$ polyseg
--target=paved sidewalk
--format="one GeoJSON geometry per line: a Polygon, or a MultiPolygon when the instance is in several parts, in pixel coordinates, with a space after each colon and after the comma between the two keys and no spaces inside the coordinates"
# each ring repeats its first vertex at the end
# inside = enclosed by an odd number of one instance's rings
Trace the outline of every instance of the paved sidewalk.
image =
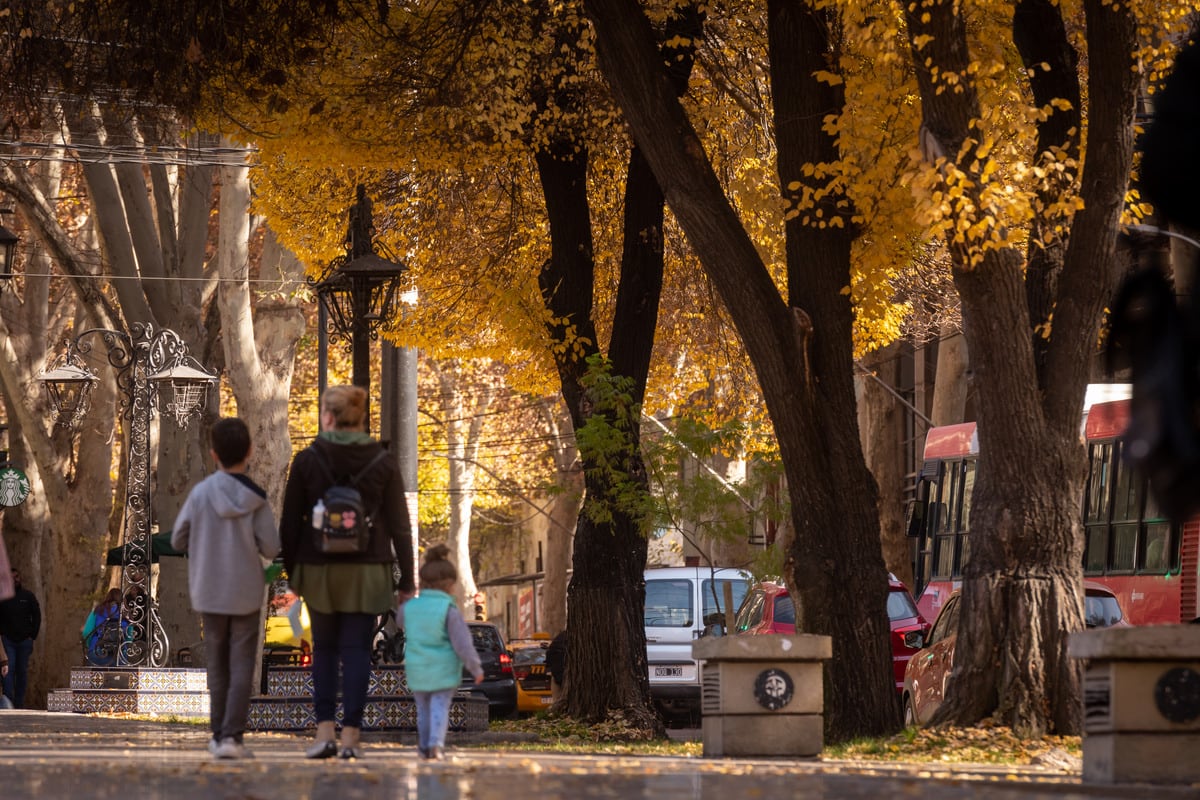
{"type": "Polygon", "coordinates": [[[453,742],[446,762],[418,762],[411,735],[377,733],[366,736],[366,758],[355,762],[305,760],[301,755],[308,738],[287,734],[248,734],[245,741],[257,758],[245,761],[215,761],[206,753],[207,729],[197,726],[34,711],[0,711],[0,799],[141,797],[150,800],[210,800],[214,798],[312,800],[355,800],[368,797],[401,800],[592,800],[596,798],[649,798],[653,800],[740,800],[747,797],[867,800],[886,798],[1013,800],[1052,798],[1110,798],[1170,800],[1200,797],[1200,787],[1103,786],[1081,785],[1077,771],[1046,767],[1008,768],[954,765],[894,765],[848,761],[564,755],[503,750],[514,738],[484,733],[471,738],[493,744],[487,750],[453,742]]]}

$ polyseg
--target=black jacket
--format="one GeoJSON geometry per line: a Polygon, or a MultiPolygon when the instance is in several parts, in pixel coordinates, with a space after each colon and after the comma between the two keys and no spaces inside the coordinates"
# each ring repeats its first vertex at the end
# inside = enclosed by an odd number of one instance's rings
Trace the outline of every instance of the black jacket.
{"type": "Polygon", "coordinates": [[[411,525],[399,469],[394,459],[386,458],[375,464],[356,484],[367,509],[374,509],[372,532],[367,552],[358,555],[329,557],[316,548],[311,526],[311,510],[331,483],[311,447],[319,448],[335,480],[343,483],[363,469],[384,447],[378,442],[363,444],[339,444],[318,437],[310,447],[298,452],[292,462],[285,490],[280,527],[282,554],[285,568],[291,573],[296,563],[400,563],[399,590],[411,593],[415,589],[411,525]]]}
{"type": "Polygon", "coordinates": [[[14,642],[19,642],[28,639],[36,639],[40,632],[41,618],[40,606],[34,594],[27,589],[17,588],[14,597],[0,603],[0,634],[14,642]]]}

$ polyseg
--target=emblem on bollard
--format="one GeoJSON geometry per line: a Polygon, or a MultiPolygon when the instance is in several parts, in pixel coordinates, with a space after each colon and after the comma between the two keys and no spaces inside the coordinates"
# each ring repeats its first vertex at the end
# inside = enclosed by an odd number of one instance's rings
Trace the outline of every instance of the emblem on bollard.
{"type": "Polygon", "coordinates": [[[1200,673],[1186,667],[1176,667],[1164,672],[1155,685],[1154,692],[1155,703],[1159,712],[1168,720],[1175,723],[1188,723],[1200,717],[1200,673]]]}
{"type": "Polygon", "coordinates": [[[766,709],[774,711],[784,707],[789,703],[793,696],[794,686],[792,679],[788,674],[780,670],[771,668],[763,671],[756,678],[754,688],[754,696],[757,702],[766,709]]]}

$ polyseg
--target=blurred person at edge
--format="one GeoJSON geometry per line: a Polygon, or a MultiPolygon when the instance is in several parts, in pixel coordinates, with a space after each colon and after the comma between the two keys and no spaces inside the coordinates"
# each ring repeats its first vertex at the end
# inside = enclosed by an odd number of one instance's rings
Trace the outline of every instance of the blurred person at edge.
{"type": "Polygon", "coordinates": [[[4,694],[18,709],[24,707],[29,662],[35,641],[40,632],[41,620],[40,606],[34,594],[23,586],[19,570],[11,569],[11,576],[14,587],[14,596],[0,603],[0,638],[7,657],[9,668],[3,679],[4,694]]]}
{"type": "Polygon", "coordinates": [[[283,561],[291,587],[304,601],[311,617],[313,694],[317,728],[315,743],[305,751],[306,758],[360,758],[360,732],[370,678],[372,638],[377,617],[415,594],[411,527],[398,463],[386,457],[362,475],[356,485],[367,508],[372,510],[372,523],[365,552],[352,555],[328,555],[320,551],[312,524],[312,511],[334,479],[361,472],[384,448],[366,433],[367,394],[362,387],[343,385],[327,387],[320,401],[321,434],[293,458],[285,490],[280,526],[283,561]],[[341,669],[343,715],[340,748],[335,740],[335,714],[338,697],[339,664],[341,669]],[[398,562],[400,579],[393,587],[393,568],[398,562]]]}

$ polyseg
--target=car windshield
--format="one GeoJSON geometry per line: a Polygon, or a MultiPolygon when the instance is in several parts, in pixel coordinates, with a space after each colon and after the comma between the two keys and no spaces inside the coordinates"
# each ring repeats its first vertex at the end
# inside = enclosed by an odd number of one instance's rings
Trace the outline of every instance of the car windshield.
{"type": "Polygon", "coordinates": [[[1116,598],[1110,595],[1102,594],[1088,594],[1085,598],[1085,624],[1087,628],[1101,628],[1111,626],[1121,621],[1122,613],[1116,598]]]}
{"type": "Polygon", "coordinates": [[[905,590],[894,589],[889,592],[887,606],[889,620],[894,621],[918,617],[918,612],[909,594],[905,590]]]}
{"type": "Polygon", "coordinates": [[[546,649],[540,646],[534,647],[525,647],[517,648],[512,651],[513,665],[518,666],[531,665],[544,663],[546,653],[546,649]]]}
{"type": "Polygon", "coordinates": [[[504,649],[496,629],[490,626],[476,625],[470,626],[474,646],[477,651],[482,653],[493,652],[498,652],[504,649]]]}
{"type": "Polygon", "coordinates": [[[734,609],[738,608],[748,592],[749,586],[748,582],[744,580],[728,580],[724,579],[715,581],[706,579],[702,583],[702,592],[704,607],[704,616],[718,612],[724,613],[725,597],[725,586],[729,585],[732,590],[732,601],[729,608],[734,609]]]}

